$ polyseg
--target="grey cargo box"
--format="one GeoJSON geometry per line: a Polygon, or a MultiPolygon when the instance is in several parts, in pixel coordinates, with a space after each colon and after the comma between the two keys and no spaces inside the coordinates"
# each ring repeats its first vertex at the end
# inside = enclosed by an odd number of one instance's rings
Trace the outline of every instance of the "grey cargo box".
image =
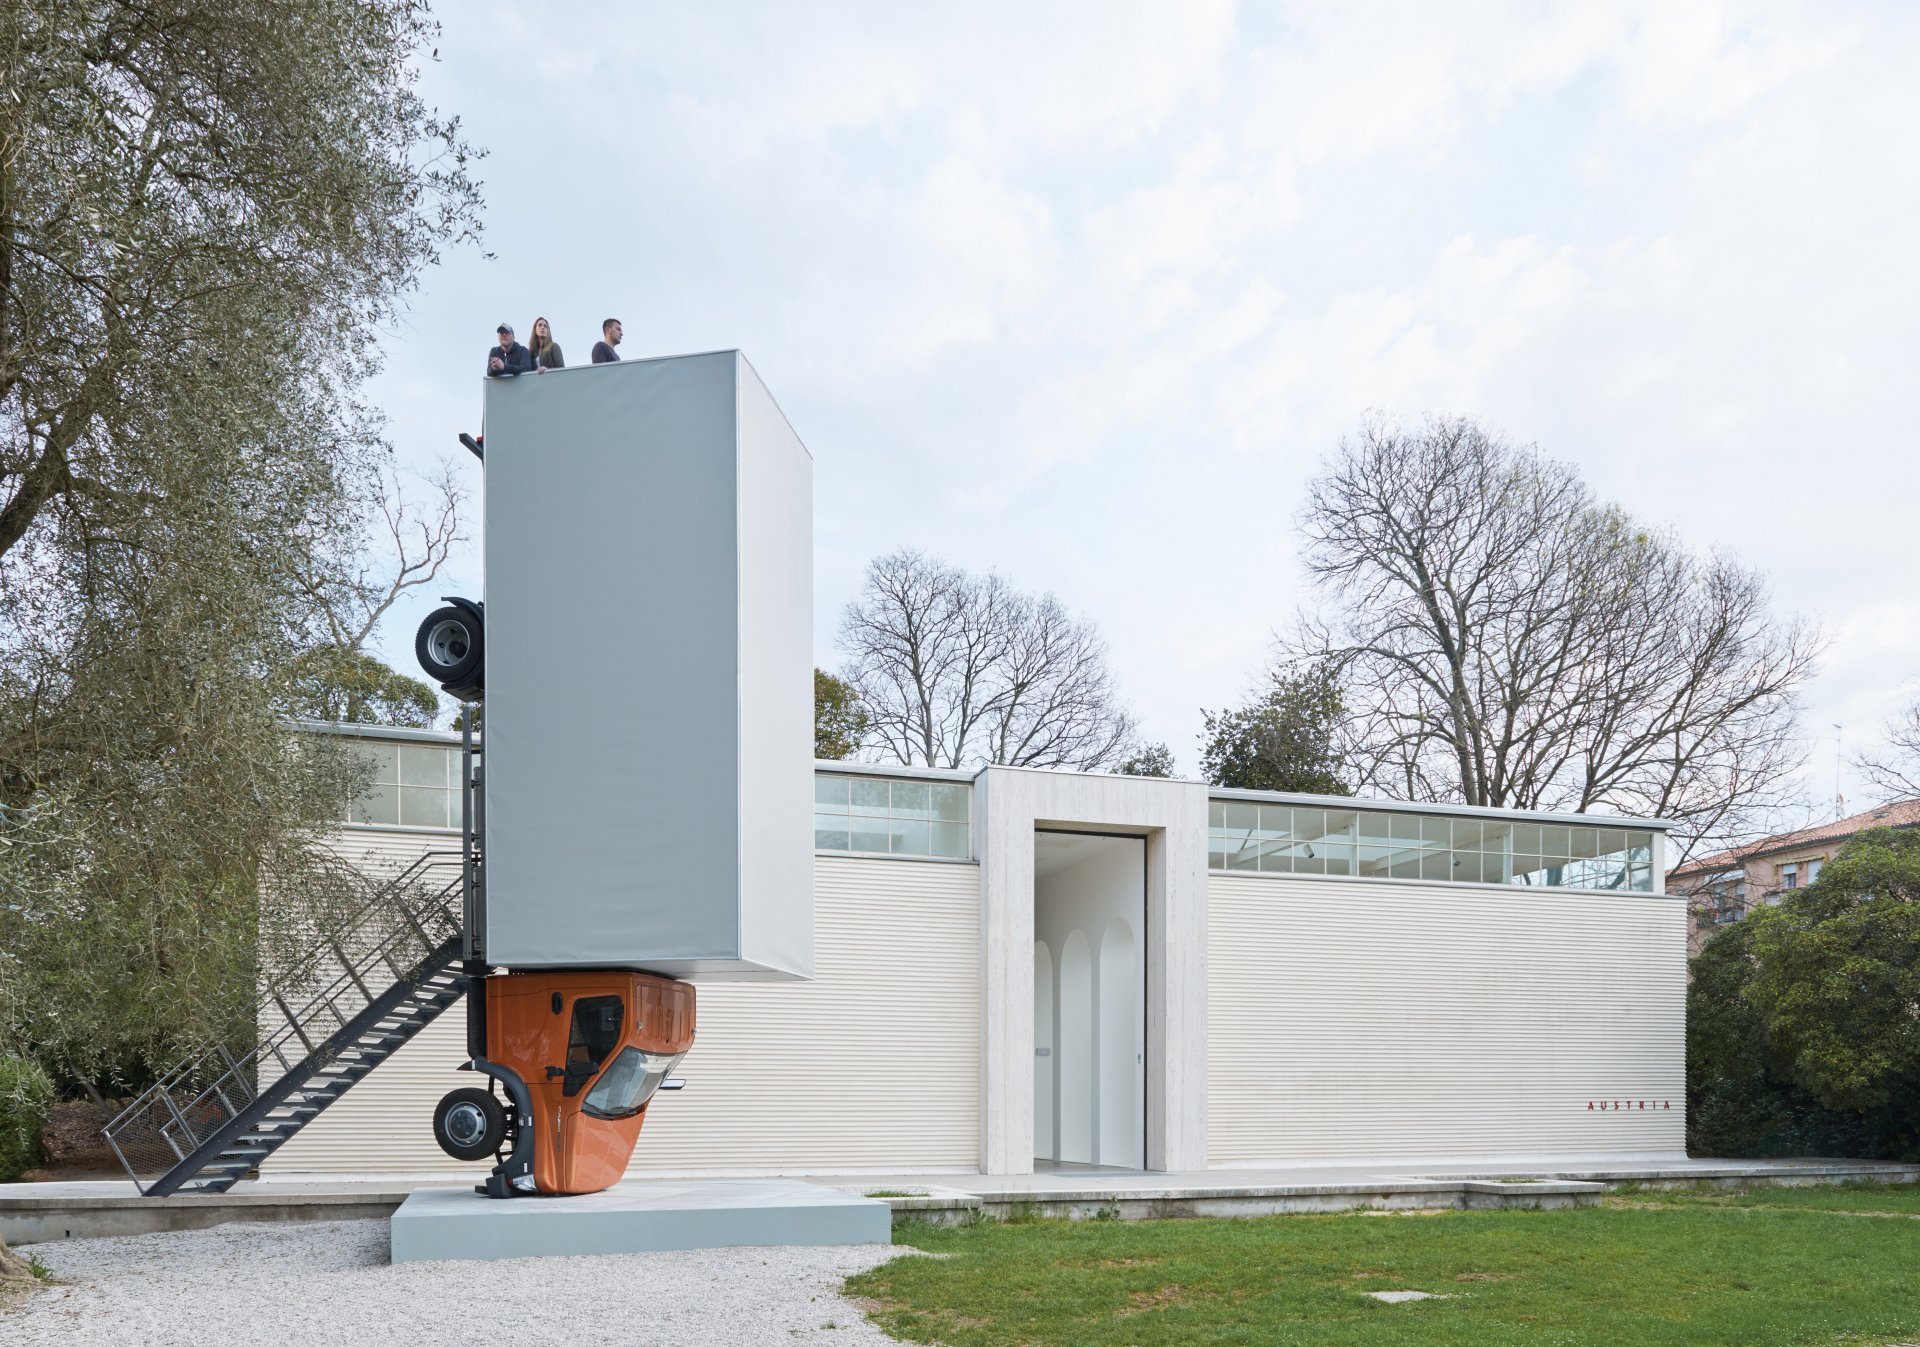
{"type": "Polygon", "coordinates": [[[745,358],[733,351],[566,369],[487,382],[485,437],[485,957],[508,968],[636,968],[698,981],[809,978],[813,973],[811,595],[811,458],[745,358]]]}

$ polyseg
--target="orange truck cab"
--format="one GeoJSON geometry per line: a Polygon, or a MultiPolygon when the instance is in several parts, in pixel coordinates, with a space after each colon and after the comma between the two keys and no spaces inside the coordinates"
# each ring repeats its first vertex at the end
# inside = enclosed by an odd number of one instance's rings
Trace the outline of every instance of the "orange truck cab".
{"type": "Polygon", "coordinates": [[[694,1041],[695,990],[686,983],[637,971],[511,972],[486,977],[470,990],[469,1044],[472,1068],[490,1077],[489,1087],[456,1089],[441,1101],[434,1118],[435,1138],[446,1153],[461,1160],[496,1159],[495,1169],[478,1191],[494,1196],[582,1194],[604,1190],[622,1178],[656,1091],[679,1087],[670,1074],[694,1041]]]}

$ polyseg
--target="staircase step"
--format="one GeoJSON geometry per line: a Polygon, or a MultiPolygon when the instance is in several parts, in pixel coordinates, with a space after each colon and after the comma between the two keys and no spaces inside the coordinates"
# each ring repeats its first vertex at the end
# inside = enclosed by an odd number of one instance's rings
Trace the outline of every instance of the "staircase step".
{"type": "MultiPolygon", "coordinates": [[[[350,1015],[320,1013],[314,1023],[301,1022],[298,1027],[306,1035],[307,1059],[261,1091],[273,1100],[265,1103],[252,1091],[252,1080],[237,1076],[242,1107],[156,1182],[160,1192],[221,1193],[299,1132],[304,1126],[464,996],[470,984],[456,957],[455,922],[435,920],[428,924],[448,928],[435,958],[426,960],[397,980],[381,961],[350,965],[366,992],[373,983],[381,984],[378,994],[350,1015]]],[[[217,1090],[235,1083],[224,1079],[217,1090]]]]}

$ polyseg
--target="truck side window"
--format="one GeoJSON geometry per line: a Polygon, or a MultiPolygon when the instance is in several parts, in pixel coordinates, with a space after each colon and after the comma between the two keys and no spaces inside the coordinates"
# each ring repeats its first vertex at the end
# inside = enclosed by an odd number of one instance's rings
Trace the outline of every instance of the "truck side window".
{"type": "Polygon", "coordinates": [[[574,1004],[568,1046],[567,1064],[572,1065],[585,1062],[597,1068],[605,1062],[619,1044],[624,1013],[623,999],[616,995],[577,998],[574,1004]]]}

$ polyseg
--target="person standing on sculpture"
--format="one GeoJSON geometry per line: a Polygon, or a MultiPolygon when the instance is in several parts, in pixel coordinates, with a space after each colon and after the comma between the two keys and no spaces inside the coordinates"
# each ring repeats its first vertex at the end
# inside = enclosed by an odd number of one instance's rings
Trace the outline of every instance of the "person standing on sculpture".
{"type": "Polygon", "coordinates": [[[552,338],[550,325],[545,317],[537,317],[532,324],[528,348],[537,372],[565,367],[564,356],[560,346],[552,338]]]}
{"type": "Polygon", "coordinates": [[[593,347],[591,359],[593,364],[618,362],[621,358],[615,349],[620,343],[623,333],[622,325],[618,319],[609,318],[603,321],[603,339],[593,347]]]}
{"type": "Polygon", "coordinates": [[[512,325],[501,323],[496,330],[499,341],[489,352],[486,370],[488,377],[509,377],[530,371],[534,368],[532,356],[525,346],[516,341],[512,325]]]}

